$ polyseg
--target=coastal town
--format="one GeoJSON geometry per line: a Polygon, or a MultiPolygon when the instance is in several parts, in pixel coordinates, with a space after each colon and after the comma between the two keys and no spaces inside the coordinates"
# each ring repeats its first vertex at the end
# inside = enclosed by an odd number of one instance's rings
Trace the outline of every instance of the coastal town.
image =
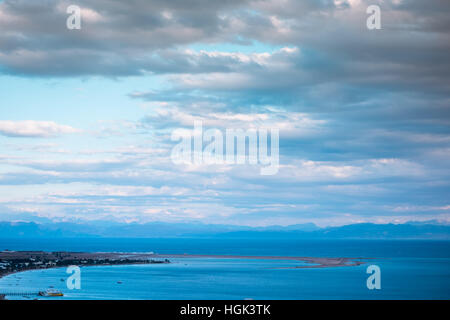
{"type": "MultiPolygon", "coordinates": [[[[158,258],[152,253],[113,253],[105,252],[95,253],[59,251],[55,252],[35,251],[17,251],[5,250],[0,252],[0,278],[9,274],[30,270],[72,266],[73,265],[81,267],[85,266],[108,265],[152,264],[166,264],[171,262],[166,258],[158,258]]],[[[53,294],[46,292],[40,292],[39,295],[56,296],[61,294],[53,294]]],[[[5,299],[5,294],[0,292],[0,300],[5,299]]]]}
{"type": "Polygon", "coordinates": [[[0,278],[8,274],[35,269],[43,269],[59,267],[64,267],[72,265],[81,266],[109,265],[132,264],[153,264],[170,263],[169,259],[157,259],[149,258],[153,254],[123,253],[99,253],[69,252],[61,251],[55,252],[33,251],[15,251],[5,250],[0,252],[0,278]]]}
{"type": "MultiPolygon", "coordinates": [[[[156,264],[171,263],[167,258],[158,258],[152,253],[122,253],[100,252],[93,253],[89,252],[74,252],[58,251],[54,252],[36,251],[17,251],[5,250],[0,252],[0,278],[9,274],[23,271],[39,269],[44,269],[73,266],[77,266],[81,267],[85,266],[116,265],[145,264],[156,264]]],[[[42,296],[61,296],[62,293],[50,290],[37,293],[42,296]]],[[[4,300],[6,295],[0,291],[0,300],[4,300]]]]}

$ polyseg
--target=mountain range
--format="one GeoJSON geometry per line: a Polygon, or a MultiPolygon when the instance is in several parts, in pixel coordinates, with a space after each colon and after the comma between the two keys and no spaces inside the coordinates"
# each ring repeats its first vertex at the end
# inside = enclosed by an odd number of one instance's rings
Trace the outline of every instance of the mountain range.
{"type": "Polygon", "coordinates": [[[440,223],[436,221],[416,222],[411,222],[400,224],[384,224],[362,223],[333,227],[321,228],[311,223],[285,226],[251,227],[242,226],[192,223],[176,223],[154,222],[142,224],[134,223],[115,223],[100,221],[85,223],[74,223],[64,222],[56,223],[50,222],[46,223],[26,222],[6,222],[0,222],[0,238],[69,238],[92,237],[117,238],[148,238],[195,237],[244,238],[263,238],[340,239],[435,239],[450,240],[450,225],[440,223]]]}

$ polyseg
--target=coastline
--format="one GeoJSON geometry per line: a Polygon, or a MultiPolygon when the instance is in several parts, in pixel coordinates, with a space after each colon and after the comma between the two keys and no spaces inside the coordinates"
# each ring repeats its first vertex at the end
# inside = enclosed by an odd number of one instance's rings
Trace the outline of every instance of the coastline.
{"type": "MultiPolygon", "coordinates": [[[[62,251],[58,252],[32,251],[13,251],[8,250],[4,251],[0,251],[0,279],[10,275],[28,271],[61,268],[65,268],[71,265],[82,267],[118,265],[154,264],[170,263],[169,259],[159,260],[149,259],[150,256],[145,256],[127,253],[113,253],[99,252],[95,253],[83,252],[66,252],[62,251]]],[[[4,293],[0,292],[0,300],[6,300],[4,293]]]]}
{"type": "MultiPolygon", "coordinates": [[[[169,258],[202,258],[225,259],[244,259],[267,260],[293,260],[300,261],[312,264],[313,265],[288,267],[291,268],[317,268],[334,267],[357,266],[367,262],[360,261],[374,258],[349,257],[307,257],[285,256],[255,256],[233,255],[216,255],[194,254],[168,254],[140,253],[134,252],[130,253],[124,252],[63,252],[70,257],[76,256],[79,259],[93,259],[96,263],[82,263],[78,265],[82,267],[105,265],[131,265],[142,264],[169,263],[169,258]],[[164,261],[152,260],[154,259],[164,259],[164,261]]],[[[19,270],[0,272],[0,279],[9,275],[27,271],[64,267],[69,265],[54,265],[45,267],[35,266],[25,267],[19,270]]],[[[51,252],[17,251],[9,251],[5,253],[16,253],[25,257],[30,256],[37,253],[42,254],[55,254],[51,252]]],[[[5,259],[4,252],[0,252],[0,261],[5,259]]]]}
{"type": "MultiPolygon", "coordinates": [[[[32,251],[6,251],[0,252],[0,261],[22,261],[28,259],[40,265],[29,265],[16,270],[0,272],[0,279],[10,275],[28,271],[61,268],[67,267],[69,265],[77,265],[82,268],[85,267],[102,266],[125,265],[150,264],[170,263],[169,259],[198,258],[225,259],[241,259],[264,260],[292,260],[302,262],[309,264],[289,267],[274,267],[274,269],[296,269],[319,268],[348,267],[361,265],[367,262],[363,261],[372,258],[332,257],[307,257],[285,256],[254,256],[232,255],[176,254],[165,254],[145,253],[131,252],[133,253],[121,252],[54,252],[32,251]],[[49,261],[48,259],[55,257],[62,257],[62,260],[54,260],[61,264],[42,265],[42,261],[49,261]]],[[[5,296],[0,293],[0,300],[7,300],[5,296]]]]}
{"type": "MultiPolygon", "coordinates": [[[[82,263],[78,266],[83,267],[105,265],[134,265],[138,264],[169,263],[168,258],[198,258],[233,259],[277,260],[293,260],[300,261],[312,264],[313,265],[288,267],[291,268],[314,268],[337,267],[342,267],[357,266],[366,263],[360,260],[374,259],[372,258],[350,257],[307,257],[285,256],[255,256],[233,255],[216,255],[194,254],[167,254],[114,252],[64,252],[71,257],[75,256],[79,258],[87,258],[94,259],[97,263],[82,263]],[[151,260],[153,259],[166,259],[163,261],[151,260]]],[[[67,265],[55,265],[47,267],[28,267],[18,270],[4,272],[0,272],[0,279],[9,275],[27,271],[64,267],[67,265]]],[[[36,252],[30,251],[8,251],[8,253],[17,253],[27,256],[36,252]]],[[[0,252],[0,260],[5,260],[4,252],[0,252]]],[[[41,254],[54,254],[49,252],[38,252],[41,254]]]]}
{"type": "Polygon", "coordinates": [[[289,267],[292,268],[315,268],[336,267],[357,266],[366,263],[366,262],[360,260],[372,259],[374,258],[346,257],[307,257],[285,256],[253,256],[231,255],[206,255],[184,254],[155,254],[154,257],[163,258],[206,258],[229,259],[247,259],[270,260],[294,260],[309,263],[314,265],[307,266],[303,266],[289,267]]]}
{"type": "MultiPolygon", "coordinates": [[[[32,268],[18,271],[0,274],[0,280],[5,277],[11,275],[16,274],[16,275],[21,273],[38,270],[45,270],[52,269],[65,268],[62,266],[53,266],[55,267],[44,268],[46,269],[40,268],[32,268]]],[[[125,265],[129,265],[146,264],[152,264],[150,263],[139,263],[121,264],[117,264],[112,263],[108,264],[101,264],[103,265],[95,264],[86,264],[82,266],[81,267],[81,268],[85,267],[104,266],[125,265]]],[[[4,300],[8,300],[5,295],[0,293],[0,301],[4,300]]]]}

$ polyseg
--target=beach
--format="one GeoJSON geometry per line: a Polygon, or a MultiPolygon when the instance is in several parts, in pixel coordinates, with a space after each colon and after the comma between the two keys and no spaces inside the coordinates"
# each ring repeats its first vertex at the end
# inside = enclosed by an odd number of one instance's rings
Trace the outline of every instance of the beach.
{"type": "Polygon", "coordinates": [[[7,299],[65,299],[69,300],[136,299],[164,300],[205,299],[430,299],[450,299],[450,272],[449,242],[423,241],[296,241],[277,239],[268,241],[188,239],[103,239],[47,241],[7,240],[2,242],[3,247],[18,252],[28,248],[36,249],[46,248],[48,252],[62,252],[71,253],[71,258],[91,260],[103,263],[95,265],[81,264],[81,290],[69,290],[65,284],[69,275],[64,266],[19,271],[3,276],[0,280],[0,292],[35,292],[53,287],[65,293],[63,297],[8,296],[7,299]],[[372,264],[381,268],[381,290],[369,290],[366,285],[369,275],[366,270],[372,264]],[[154,260],[168,259],[170,263],[149,264],[145,263],[127,264],[122,262],[112,263],[105,259],[154,260]],[[413,289],[410,279],[414,279],[413,289]]]}
{"type": "Polygon", "coordinates": [[[39,269],[45,269],[71,266],[69,265],[84,266],[113,265],[128,264],[147,264],[170,263],[169,259],[158,260],[155,255],[150,254],[98,252],[94,253],[88,252],[70,252],[60,251],[56,252],[34,251],[14,251],[6,250],[0,252],[0,278],[13,273],[39,269]]]}
{"type": "MultiPolygon", "coordinates": [[[[171,254],[139,253],[133,252],[66,252],[62,251],[56,252],[34,251],[8,251],[0,251],[0,261],[3,268],[7,265],[7,269],[2,269],[0,273],[0,278],[12,274],[34,270],[41,270],[66,267],[74,265],[81,267],[151,264],[165,264],[170,263],[169,259],[186,260],[224,260],[237,261],[235,260],[271,261],[276,262],[271,268],[279,269],[316,268],[360,266],[364,262],[355,258],[328,258],[306,257],[276,256],[255,256],[221,255],[171,254]],[[298,264],[287,266],[276,263],[282,261],[298,262],[298,264]]],[[[5,301],[6,297],[5,292],[0,292],[0,299],[5,301]]]]}
{"type": "Polygon", "coordinates": [[[313,268],[336,267],[344,267],[357,266],[364,263],[360,258],[350,258],[342,257],[336,258],[277,256],[257,256],[225,255],[172,254],[163,254],[132,252],[68,252],[60,251],[56,252],[34,251],[7,251],[0,252],[0,261],[4,269],[0,269],[0,278],[9,274],[24,271],[38,269],[45,269],[73,265],[86,266],[134,264],[170,263],[169,259],[176,258],[180,259],[184,258],[235,259],[277,260],[290,260],[308,263],[308,265],[294,266],[290,268],[313,268]]]}

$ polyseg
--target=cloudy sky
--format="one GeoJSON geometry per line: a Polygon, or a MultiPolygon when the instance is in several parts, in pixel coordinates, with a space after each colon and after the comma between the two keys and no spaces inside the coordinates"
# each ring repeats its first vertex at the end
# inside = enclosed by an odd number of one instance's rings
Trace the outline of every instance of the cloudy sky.
{"type": "Polygon", "coordinates": [[[49,0],[2,0],[0,4],[0,220],[53,221],[85,221],[102,220],[126,222],[189,221],[257,226],[313,222],[322,226],[364,222],[404,222],[410,220],[450,220],[450,88],[450,1],[444,0],[228,0],[128,0],[65,1],[49,0]],[[258,165],[174,165],[169,157],[174,144],[170,139],[173,130],[180,128],[192,129],[195,120],[202,121],[205,127],[218,129],[267,127],[280,129],[280,168],[276,175],[262,176],[258,165]],[[366,8],[373,3],[381,7],[381,30],[368,30],[366,8]],[[81,7],[81,30],[69,30],[66,26],[68,5],[81,7]]]}

